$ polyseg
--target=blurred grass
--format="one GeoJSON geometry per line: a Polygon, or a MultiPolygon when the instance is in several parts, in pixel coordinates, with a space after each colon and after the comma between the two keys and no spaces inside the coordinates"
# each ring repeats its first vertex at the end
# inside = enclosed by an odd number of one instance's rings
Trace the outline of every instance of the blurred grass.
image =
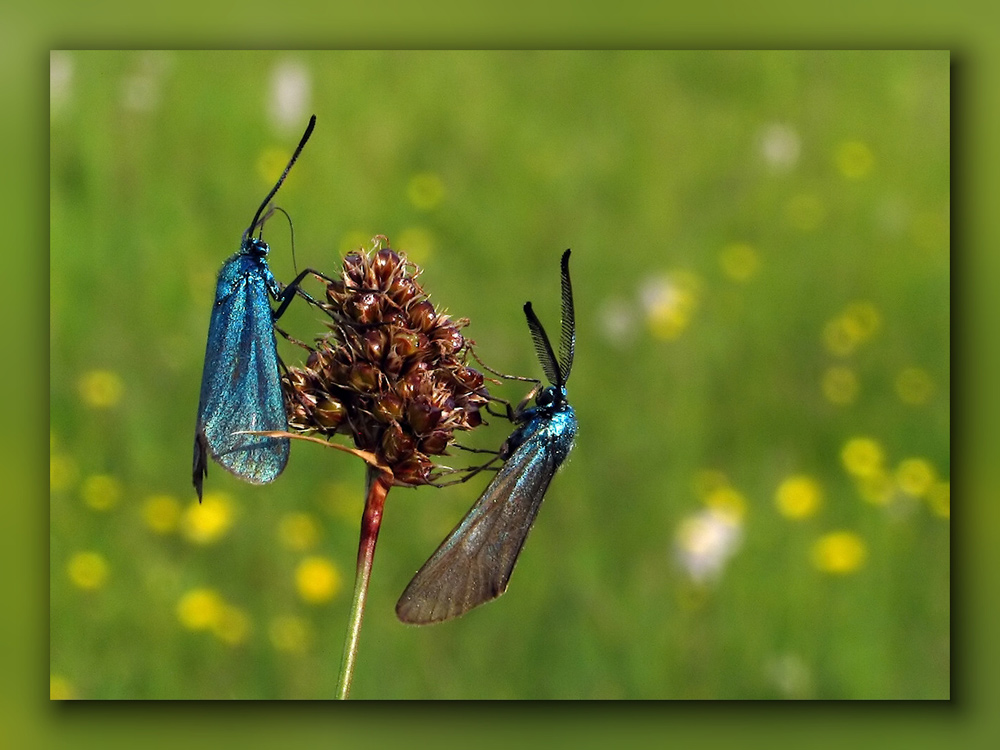
{"type": "MultiPolygon", "coordinates": [[[[361,466],[334,451],[298,443],[286,472],[270,487],[243,486],[213,464],[206,484],[216,502],[196,512],[188,467],[214,277],[293,147],[310,113],[318,114],[317,130],[278,198],[295,220],[297,264],[335,272],[342,253],[380,232],[423,264],[425,288],[455,316],[467,316],[481,357],[503,371],[539,375],[520,307],[529,298],[550,330],[558,324],[558,253],[572,246],[579,348],[569,390],[582,427],[575,453],[554,483],[505,597],[451,624],[418,630],[399,625],[391,608],[408,579],[475,498],[482,485],[391,492],[376,562],[353,696],[360,698],[944,698],[950,695],[949,57],[945,52],[698,53],[223,53],[53,52],[51,108],[51,666],[53,694],[92,698],[317,698],[334,693],[347,614],[363,482],[361,466]],[[717,504],[742,543],[722,549],[708,537],[686,538],[688,552],[729,552],[717,576],[699,584],[677,559],[679,528],[717,504]],[[780,512],[774,494],[786,479],[804,474],[820,488],[820,505],[799,519],[780,512]],[[864,551],[839,574],[814,556],[821,538],[841,530],[864,551]],[[304,600],[295,575],[306,557],[341,576],[318,600],[304,600]],[[870,438],[885,457],[865,478],[848,470],[841,453],[858,436],[870,438]],[[412,199],[429,174],[444,187],[440,202],[412,199]],[[914,466],[932,471],[932,484],[906,480],[914,466]],[[271,114],[283,95],[289,121],[271,114]]],[[[268,224],[272,269],[280,280],[293,276],[285,225],[268,224]]],[[[315,314],[297,304],[283,320],[299,339],[320,333],[315,314]]],[[[473,443],[495,446],[504,438],[503,424],[477,431],[473,443]]]]}

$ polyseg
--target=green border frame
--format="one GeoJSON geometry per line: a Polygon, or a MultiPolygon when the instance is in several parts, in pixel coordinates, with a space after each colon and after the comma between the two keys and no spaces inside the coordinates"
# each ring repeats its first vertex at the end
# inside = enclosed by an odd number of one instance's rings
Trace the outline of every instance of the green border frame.
{"type": "Polygon", "coordinates": [[[6,563],[3,674],[0,680],[0,743],[12,747],[60,747],[200,744],[283,745],[312,741],[334,748],[351,742],[504,745],[525,741],[593,747],[653,740],[675,746],[688,740],[725,744],[809,745],[906,743],[919,748],[997,735],[995,680],[988,666],[997,662],[997,589],[987,571],[997,570],[997,544],[989,534],[1000,527],[995,494],[975,490],[997,486],[995,473],[985,469],[996,450],[982,416],[997,412],[995,399],[969,410],[998,380],[995,333],[979,335],[997,317],[984,287],[996,278],[996,245],[996,179],[1000,48],[995,44],[996,12],[964,0],[952,7],[866,1],[806,10],[798,3],[765,2],[746,19],[713,2],[686,7],[684,18],[616,2],[610,12],[586,11],[573,4],[510,6],[470,15],[468,7],[344,9],[313,2],[282,10],[267,2],[192,8],[183,3],[149,9],[121,2],[39,4],[30,11],[5,10],[0,78],[5,112],[0,132],[5,145],[8,286],[4,298],[9,331],[6,393],[10,395],[4,453],[32,460],[12,460],[2,561],[6,563]],[[948,48],[953,53],[953,216],[956,353],[976,354],[959,372],[954,426],[959,439],[954,568],[953,700],[926,706],[816,703],[792,706],[671,703],[537,706],[275,704],[267,707],[246,706],[49,703],[46,693],[48,664],[45,445],[47,348],[47,120],[46,73],[50,47],[213,47],[719,47],[948,48]]]}

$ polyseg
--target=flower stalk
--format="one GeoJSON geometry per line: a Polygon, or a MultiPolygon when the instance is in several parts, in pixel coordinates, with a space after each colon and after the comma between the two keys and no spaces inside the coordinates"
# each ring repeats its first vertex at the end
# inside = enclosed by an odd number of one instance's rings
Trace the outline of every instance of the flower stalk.
{"type": "Polygon", "coordinates": [[[434,462],[454,444],[455,432],[471,430],[483,423],[480,412],[491,399],[482,373],[466,364],[472,345],[460,332],[469,320],[455,319],[435,308],[417,278],[422,270],[390,247],[385,237],[377,237],[371,250],[348,253],[340,278],[323,278],[327,290],[322,301],[308,298],[326,313],[328,332],[313,342],[305,366],[289,368],[282,378],[290,434],[355,454],[367,463],[366,500],[361,524],[356,577],[337,698],[348,698],[356,664],[361,626],[386,497],[390,487],[432,484],[453,471],[434,462]],[[330,442],[337,434],[349,436],[354,448],[330,442]]]}
{"type": "Polygon", "coordinates": [[[348,699],[356,663],[361,629],[378,536],[383,516],[385,500],[394,480],[391,473],[369,465],[366,475],[366,501],[362,517],[360,535],[356,574],[348,632],[346,637],[337,694],[338,699],[344,700],[348,699]]]}

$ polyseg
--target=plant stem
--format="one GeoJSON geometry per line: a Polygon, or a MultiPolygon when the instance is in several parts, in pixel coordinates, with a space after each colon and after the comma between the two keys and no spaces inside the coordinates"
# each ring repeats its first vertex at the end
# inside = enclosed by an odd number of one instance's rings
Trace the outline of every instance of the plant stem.
{"type": "Polygon", "coordinates": [[[392,474],[369,465],[366,476],[366,500],[361,525],[356,575],[349,628],[345,644],[337,695],[338,699],[344,700],[348,697],[355,667],[362,621],[378,535],[383,515],[384,504],[393,479],[392,474]]]}

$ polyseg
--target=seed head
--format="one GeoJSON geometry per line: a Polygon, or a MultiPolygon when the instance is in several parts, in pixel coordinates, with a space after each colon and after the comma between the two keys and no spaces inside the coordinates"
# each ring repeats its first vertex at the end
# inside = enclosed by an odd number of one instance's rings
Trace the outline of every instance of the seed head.
{"type": "Polygon", "coordinates": [[[466,365],[470,344],[460,332],[469,320],[454,320],[434,307],[417,279],[422,269],[388,247],[388,240],[379,236],[372,250],[351,252],[344,259],[341,277],[327,281],[325,300],[319,304],[331,317],[330,331],[317,339],[303,368],[293,367],[282,377],[290,430],[326,435],[349,434],[357,448],[375,454],[379,464],[392,469],[395,484],[413,486],[433,482],[441,474],[430,456],[445,455],[456,431],[472,429],[482,423],[480,412],[490,398],[482,373],[466,365]]]}

